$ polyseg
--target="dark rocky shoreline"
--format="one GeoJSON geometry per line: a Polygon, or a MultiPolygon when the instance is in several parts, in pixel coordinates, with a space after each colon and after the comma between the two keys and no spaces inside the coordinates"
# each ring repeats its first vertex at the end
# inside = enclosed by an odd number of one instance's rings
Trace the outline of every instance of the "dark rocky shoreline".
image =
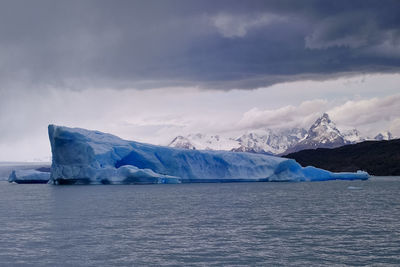
{"type": "Polygon", "coordinates": [[[383,141],[367,141],[351,145],[347,145],[337,148],[330,149],[320,148],[313,150],[304,150],[294,153],[289,154],[283,157],[294,159],[303,166],[313,166],[335,172],[353,172],[359,170],[367,171],[370,175],[381,176],[400,176],[400,139],[393,139],[395,140],[383,141]]]}

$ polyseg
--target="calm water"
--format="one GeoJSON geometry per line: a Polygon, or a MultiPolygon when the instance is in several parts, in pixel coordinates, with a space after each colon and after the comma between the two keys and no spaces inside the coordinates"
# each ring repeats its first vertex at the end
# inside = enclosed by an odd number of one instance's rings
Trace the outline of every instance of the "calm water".
{"type": "Polygon", "coordinates": [[[367,265],[400,266],[400,177],[382,177],[364,181],[342,181],[299,183],[262,183],[214,184],[89,186],[18,185],[0,181],[0,266],[94,266],[193,265],[208,266],[233,265],[237,266],[294,265],[298,266],[367,265]]]}

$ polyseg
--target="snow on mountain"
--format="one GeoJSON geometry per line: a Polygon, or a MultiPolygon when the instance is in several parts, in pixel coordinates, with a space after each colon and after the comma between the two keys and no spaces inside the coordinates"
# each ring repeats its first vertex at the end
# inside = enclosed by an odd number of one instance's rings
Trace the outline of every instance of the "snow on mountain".
{"type": "Polygon", "coordinates": [[[334,122],[333,123],[326,112],[321,117],[317,119],[313,125],[309,129],[305,138],[295,145],[287,150],[284,154],[287,154],[295,152],[306,149],[327,148],[333,148],[353,143],[359,138],[359,134],[357,130],[353,130],[345,134],[342,134],[334,122]]]}
{"type": "Polygon", "coordinates": [[[172,142],[167,146],[171,147],[191,149],[204,150],[231,150],[240,147],[239,142],[233,138],[225,137],[218,135],[211,135],[198,133],[196,134],[190,134],[186,137],[180,136],[174,138],[172,142]]]}
{"type": "Polygon", "coordinates": [[[358,143],[366,140],[366,138],[362,137],[360,133],[357,129],[351,129],[353,130],[346,131],[342,133],[342,135],[346,143],[351,144],[358,143]]]}
{"type": "Polygon", "coordinates": [[[191,134],[187,136],[178,136],[172,140],[172,142],[167,146],[180,148],[204,150],[229,150],[237,152],[249,152],[269,154],[278,154],[282,153],[305,137],[306,131],[305,129],[295,128],[294,129],[284,130],[276,130],[266,129],[248,132],[237,138],[229,137],[223,137],[219,135],[195,134],[191,134]]]}
{"type": "Polygon", "coordinates": [[[374,137],[374,139],[379,141],[386,140],[390,140],[394,139],[392,134],[388,131],[386,132],[380,133],[374,137]]]}
{"type": "Polygon", "coordinates": [[[174,138],[168,146],[172,147],[188,149],[196,149],[194,145],[192,144],[188,138],[182,136],[178,136],[174,138]]]}
{"type": "Polygon", "coordinates": [[[315,123],[311,126],[307,133],[306,138],[299,143],[304,144],[328,144],[333,143],[344,144],[345,142],[343,137],[340,132],[337,128],[335,124],[330,119],[327,113],[324,113],[321,117],[317,119],[315,123]]]}
{"type": "MultiPolygon", "coordinates": [[[[308,131],[300,128],[274,130],[268,129],[261,129],[247,132],[237,138],[229,137],[222,137],[218,135],[196,134],[191,134],[187,136],[178,136],[168,145],[171,147],[206,150],[229,150],[237,152],[248,152],[269,154],[276,155],[282,155],[291,153],[306,149],[327,148],[333,148],[345,145],[358,143],[372,138],[363,138],[357,129],[353,129],[341,132],[330,118],[328,114],[325,113],[315,121],[308,131]]],[[[373,140],[390,140],[394,138],[390,132],[384,132],[377,135],[373,140]]]]}
{"type": "Polygon", "coordinates": [[[251,132],[243,135],[236,140],[241,144],[239,148],[232,150],[239,152],[250,152],[272,154],[280,154],[284,152],[289,148],[296,144],[305,137],[306,132],[304,129],[296,128],[292,128],[294,129],[286,130],[275,131],[268,129],[264,130],[264,132],[251,132]]]}

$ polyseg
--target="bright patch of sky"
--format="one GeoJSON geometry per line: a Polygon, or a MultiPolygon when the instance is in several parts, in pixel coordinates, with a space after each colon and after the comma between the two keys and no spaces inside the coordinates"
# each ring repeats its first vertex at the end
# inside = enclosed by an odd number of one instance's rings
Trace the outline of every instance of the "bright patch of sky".
{"type": "Polygon", "coordinates": [[[0,142],[0,161],[21,161],[43,159],[51,155],[47,137],[47,125],[51,123],[68,126],[95,129],[115,134],[126,139],[165,145],[169,143],[175,136],[196,133],[220,134],[234,136],[247,131],[263,128],[309,127],[315,119],[326,111],[339,127],[346,129],[355,127],[367,136],[373,136],[382,131],[390,130],[395,135],[400,136],[400,74],[367,74],[322,81],[304,81],[290,82],[252,90],[242,90],[220,91],[178,87],[146,90],[135,90],[89,89],[78,91],[47,88],[31,94],[19,90],[2,92],[2,98],[8,100],[0,107],[1,113],[9,115],[0,117],[0,126],[2,130],[0,142]]]}

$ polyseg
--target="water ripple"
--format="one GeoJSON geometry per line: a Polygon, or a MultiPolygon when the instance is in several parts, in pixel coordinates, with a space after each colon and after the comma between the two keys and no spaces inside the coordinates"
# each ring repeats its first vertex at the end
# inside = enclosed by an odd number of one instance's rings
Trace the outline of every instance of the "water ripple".
{"type": "Polygon", "coordinates": [[[393,177],[384,179],[375,178],[368,181],[340,181],[308,183],[190,184],[176,185],[120,186],[61,186],[39,185],[14,185],[0,182],[0,265],[59,266],[139,266],[148,265],[171,266],[260,266],[271,265],[298,266],[355,265],[400,266],[400,230],[399,226],[400,210],[400,178],[393,177]]]}

